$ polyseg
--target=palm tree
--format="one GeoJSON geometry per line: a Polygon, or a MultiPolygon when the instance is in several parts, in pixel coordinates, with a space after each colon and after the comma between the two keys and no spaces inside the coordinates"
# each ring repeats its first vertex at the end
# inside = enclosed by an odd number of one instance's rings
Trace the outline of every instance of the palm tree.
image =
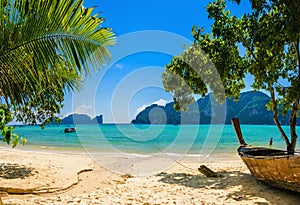
{"type": "MultiPolygon", "coordinates": [[[[9,144],[11,141],[14,148],[18,143],[18,135],[13,134],[13,127],[6,127],[6,123],[11,120],[9,110],[13,110],[14,114],[18,121],[22,121],[26,123],[35,124],[39,122],[45,123],[47,119],[53,120],[53,119],[63,106],[65,92],[78,90],[84,77],[90,74],[91,69],[97,70],[110,59],[110,54],[107,48],[115,44],[115,36],[111,29],[101,27],[104,20],[96,14],[92,14],[94,8],[85,8],[82,0],[0,0],[0,96],[0,129],[5,141],[9,144]]],[[[23,143],[27,140],[23,139],[23,143]]]]}
{"type": "Polygon", "coordinates": [[[0,0],[0,103],[4,103],[15,110],[15,114],[19,120],[34,123],[55,115],[63,105],[64,95],[66,91],[74,91],[79,89],[81,80],[90,73],[91,69],[97,70],[110,59],[110,54],[107,47],[115,44],[115,37],[111,29],[101,27],[104,20],[96,14],[92,14],[94,8],[85,8],[82,0],[0,0]]]}

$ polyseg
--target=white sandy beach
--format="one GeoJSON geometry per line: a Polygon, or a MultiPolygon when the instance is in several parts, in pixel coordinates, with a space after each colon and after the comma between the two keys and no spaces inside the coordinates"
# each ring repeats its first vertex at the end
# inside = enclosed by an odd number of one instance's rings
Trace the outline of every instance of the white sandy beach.
{"type": "MultiPolygon", "coordinates": [[[[299,193],[288,192],[271,188],[255,180],[250,174],[246,167],[237,155],[227,156],[212,156],[204,162],[199,162],[196,157],[189,157],[173,163],[168,169],[151,174],[141,175],[143,174],[116,173],[102,166],[103,162],[97,163],[85,153],[60,153],[40,151],[26,151],[0,147],[0,188],[3,204],[101,204],[169,204],[262,204],[299,205],[300,198],[299,193]],[[208,178],[197,170],[202,164],[223,175],[223,178],[208,178]]],[[[145,163],[143,168],[145,169],[165,163],[158,157],[154,163],[145,163]]],[[[107,160],[109,165],[110,159],[115,160],[124,156],[106,153],[103,160],[107,160]]]]}

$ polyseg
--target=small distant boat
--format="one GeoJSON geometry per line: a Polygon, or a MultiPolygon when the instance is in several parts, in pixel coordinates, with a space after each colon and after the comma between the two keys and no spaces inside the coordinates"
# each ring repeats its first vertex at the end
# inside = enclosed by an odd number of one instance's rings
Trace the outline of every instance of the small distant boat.
{"type": "Polygon", "coordinates": [[[64,132],[67,133],[76,132],[76,127],[75,126],[72,128],[65,128],[64,132]]]}
{"type": "Polygon", "coordinates": [[[293,155],[284,150],[280,150],[263,147],[255,147],[247,145],[243,138],[238,118],[233,118],[232,123],[236,132],[240,145],[238,149],[238,153],[243,161],[246,165],[250,171],[252,175],[256,177],[257,180],[262,182],[270,186],[277,188],[300,192],[300,153],[296,151],[293,155]]]}

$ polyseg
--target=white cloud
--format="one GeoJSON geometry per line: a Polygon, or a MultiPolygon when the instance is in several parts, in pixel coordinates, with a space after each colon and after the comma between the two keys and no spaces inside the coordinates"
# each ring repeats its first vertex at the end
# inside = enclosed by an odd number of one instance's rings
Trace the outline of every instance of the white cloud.
{"type": "Polygon", "coordinates": [[[94,113],[93,115],[93,106],[90,104],[86,105],[88,104],[83,103],[82,105],[76,107],[73,112],[66,113],[64,116],[65,117],[70,115],[71,114],[75,114],[73,113],[80,114],[86,114],[90,116],[91,117],[93,117],[94,113]]]}
{"type": "Polygon", "coordinates": [[[93,106],[91,104],[87,105],[84,103],[83,104],[75,108],[75,112],[81,114],[87,113],[91,113],[92,111],[93,106]]]}
{"type": "Polygon", "coordinates": [[[125,66],[122,64],[116,64],[115,67],[119,69],[121,69],[125,66]]]}
{"type": "Polygon", "coordinates": [[[163,99],[161,99],[159,100],[154,102],[151,104],[156,104],[160,106],[165,106],[167,103],[167,101],[163,99]]]}
{"type": "Polygon", "coordinates": [[[136,114],[136,115],[142,111],[148,106],[150,105],[144,105],[142,106],[138,108],[137,107],[136,114]]]}
{"type": "Polygon", "coordinates": [[[147,107],[153,104],[156,104],[160,106],[165,106],[167,103],[167,101],[163,99],[160,99],[150,104],[144,105],[140,106],[142,107],[137,108],[135,116],[142,111],[147,107]]]}

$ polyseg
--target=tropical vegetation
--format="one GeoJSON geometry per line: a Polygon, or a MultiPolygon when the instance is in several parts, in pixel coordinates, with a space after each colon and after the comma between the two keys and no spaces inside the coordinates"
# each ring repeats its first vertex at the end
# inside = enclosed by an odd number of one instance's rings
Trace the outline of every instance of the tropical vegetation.
{"type": "MultiPolygon", "coordinates": [[[[296,119],[299,114],[300,84],[300,48],[299,44],[300,36],[300,5],[298,1],[290,0],[250,0],[251,11],[241,16],[232,15],[226,6],[230,2],[223,0],[217,0],[208,4],[206,8],[209,18],[214,21],[208,33],[204,27],[200,28],[195,25],[192,29],[192,33],[194,40],[193,45],[185,50],[184,54],[174,57],[166,67],[166,71],[162,74],[162,78],[166,91],[174,93],[175,109],[183,109],[187,103],[193,102],[193,94],[200,94],[205,95],[208,91],[213,91],[216,98],[219,102],[224,102],[225,96],[232,97],[238,100],[241,90],[245,88],[245,75],[250,74],[255,78],[252,87],[256,90],[265,90],[269,92],[270,96],[270,101],[267,105],[268,109],[273,110],[273,119],[282,137],[285,141],[288,152],[294,153],[298,136],[296,132],[296,119]],[[278,118],[279,114],[289,115],[290,136],[284,131],[278,118]],[[217,69],[220,80],[216,80],[214,69],[217,69]]],[[[235,0],[235,3],[240,3],[240,0],[235,0]]]]}
{"type": "Polygon", "coordinates": [[[1,44],[0,51],[0,101],[1,105],[0,114],[1,128],[4,139],[8,144],[12,140],[14,146],[18,143],[17,136],[12,133],[12,128],[7,127],[6,123],[12,119],[8,113],[9,110],[17,120],[27,124],[45,123],[53,120],[63,106],[64,97],[67,92],[73,92],[79,90],[84,79],[90,74],[92,69],[97,70],[110,59],[110,54],[107,47],[114,45],[115,41],[115,36],[111,29],[103,27],[104,18],[93,12],[93,8],[85,8],[82,0],[0,0],[0,40],[1,44]]]}
{"type": "MultiPolygon", "coordinates": [[[[182,111],[177,113],[174,107],[174,102],[168,103],[164,106],[154,104],[146,107],[143,111],[139,112],[134,120],[132,120],[132,123],[137,124],[169,124],[176,125],[184,123],[185,124],[224,124],[231,124],[231,118],[238,118],[241,124],[260,125],[274,125],[273,116],[273,112],[267,109],[266,104],[270,101],[270,97],[265,93],[258,91],[248,91],[241,93],[238,101],[234,101],[234,98],[226,98],[226,118],[220,118],[215,112],[219,105],[215,101],[212,95],[207,95],[203,98],[199,98],[196,102],[188,106],[188,111],[186,112],[182,111]]],[[[278,118],[282,125],[289,125],[289,120],[288,116],[279,115],[278,118]]],[[[300,124],[300,119],[298,116],[297,123],[298,127],[300,124]]]]}

